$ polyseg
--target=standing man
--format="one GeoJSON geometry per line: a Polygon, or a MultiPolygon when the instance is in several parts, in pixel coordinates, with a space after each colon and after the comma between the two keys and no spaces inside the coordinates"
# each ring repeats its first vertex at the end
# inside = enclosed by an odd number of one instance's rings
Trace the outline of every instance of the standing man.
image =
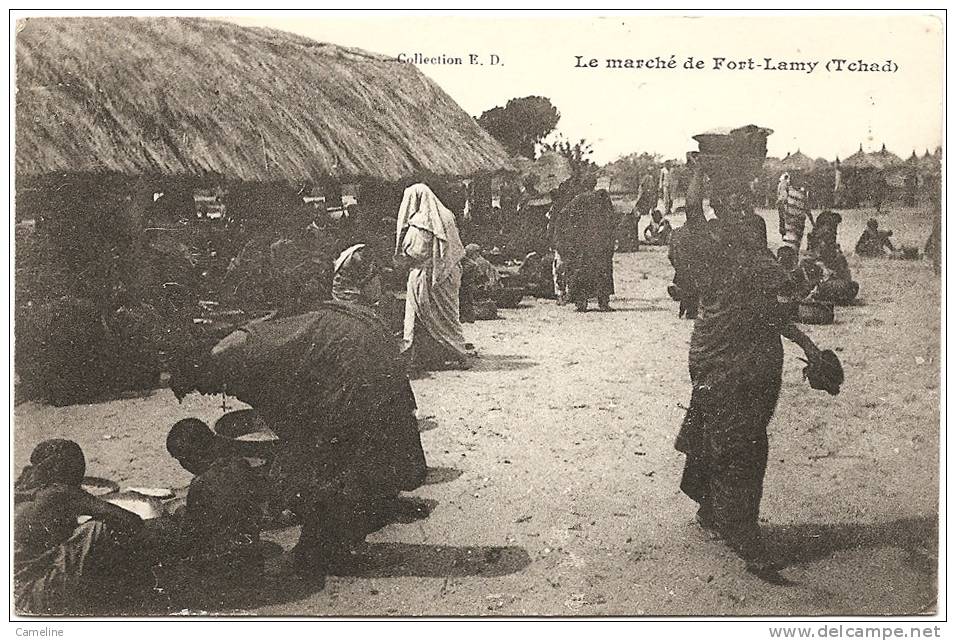
{"type": "Polygon", "coordinates": [[[548,234],[553,254],[551,273],[553,278],[553,287],[558,306],[564,306],[567,302],[566,267],[558,247],[558,234],[562,224],[561,218],[563,211],[559,206],[559,201],[553,201],[548,217],[548,234]]]}
{"type": "Polygon", "coordinates": [[[658,184],[654,177],[651,173],[647,173],[643,177],[640,184],[636,203],[632,211],[634,218],[634,231],[635,247],[639,248],[640,239],[641,237],[640,222],[642,217],[649,216],[651,211],[656,208],[658,197],[658,184]]]}
{"type": "Polygon", "coordinates": [[[582,181],[583,192],[574,197],[559,215],[555,231],[555,242],[557,251],[565,265],[567,284],[567,295],[579,312],[587,311],[589,298],[597,298],[600,311],[610,311],[609,298],[614,291],[613,270],[614,236],[616,219],[610,197],[606,190],[594,190],[597,181],[589,177],[582,181]]]}
{"type": "Polygon", "coordinates": [[[795,173],[789,176],[785,208],[783,238],[783,244],[792,248],[798,258],[802,244],[807,218],[813,226],[814,221],[811,213],[807,191],[803,185],[803,177],[795,173]]]}
{"type": "Polygon", "coordinates": [[[674,269],[673,284],[668,287],[668,292],[672,298],[679,303],[679,316],[691,320],[697,319],[699,304],[699,296],[693,275],[706,268],[705,264],[711,260],[708,251],[713,248],[706,240],[705,230],[707,222],[703,209],[703,173],[696,155],[692,152],[687,154],[687,166],[691,173],[685,201],[686,221],[682,227],[673,232],[668,253],[668,257],[674,269]]]}
{"type": "Polygon", "coordinates": [[[785,172],[779,178],[777,188],[777,196],[776,201],[778,212],[779,233],[782,240],[786,231],[786,224],[787,200],[789,195],[790,183],[790,178],[789,174],[785,172]]]}
{"type": "Polygon", "coordinates": [[[672,213],[673,199],[673,173],[671,167],[671,162],[667,160],[661,168],[659,186],[661,199],[663,203],[663,216],[668,216],[672,213]]]}

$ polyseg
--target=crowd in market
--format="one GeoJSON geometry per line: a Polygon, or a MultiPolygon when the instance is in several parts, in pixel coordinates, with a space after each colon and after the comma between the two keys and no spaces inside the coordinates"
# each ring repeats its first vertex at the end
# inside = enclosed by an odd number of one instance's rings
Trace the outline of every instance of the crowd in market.
{"type": "MultiPolygon", "coordinates": [[[[252,581],[265,571],[260,546],[262,530],[282,524],[301,525],[298,542],[279,571],[314,581],[355,561],[355,549],[387,519],[388,509],[401,492],[414,490],[425,482],[426,466],[410,379],[422,371],[468,367],[478,355],[462,325],[495,316],[495,297],[503,287],[488,246],[462,242],[461,212],[452,211],[427,184],[417,183],[405,189],[395,220],[391,256],[361,237],[333,260],[328,295],[289,295],[279,310],[242,326],[205,351],[192,354],[174,375],[170,386],[179,400],[191,393],[228,394],[249,405],[278,439],[258,444],[223,437],[199,419],[186,417],[171,426],[165,448],[193,476],[182,508],[150,521],[83,490],[86,460],[77,443],[59,438],[38,443],[15,485],[15,594],[18,611],[40,613],[95,611],[107,584],[111,596],[150,593],[156,564],[181,564],[197,575],[252,581]],[[385,271],[407,274],[400,339],[385,318],[385,271]]],[[[674,190],[668,167],[643,179],[634,209],[623,216],[645,244],[667,246],[675,277],[667,292],[679,303],[679,315],[695,321],[689,350],[690,402],[675,447],[687,456],[680,489],[697,504],[699,526],[726,542],[758,576],[771,577],[783,567],[763,544],[758,518],[768,455],[767,426],[777,407],[784,358],[781,337],[793,341],[805,352],[810,386],[836,395],[844,375],[835,353],[820,348],[794,323],[794,304],[806,301],[851,304],[861,291],[836,237],[842,216],[826,209],[813,217],[798,173],[781,174],[777,194],[781,248],[772,253],[764,219],[756,214],[753,175],[731,157],[715,161],[690,152],[684,226],[673,230],[674,190]],[[637,224],[647,216],[651,222],[639,236],[637,224]]],[[[533,255],[558,304],[583,314],[593,301],[600,311],[612,311],[615,254],[621,220],[606,189],[597,189],[593,176],[568,179],[540,208],[547,245],[533,255]]],[[[860,256],[893,256],[892,234],[872,220],[854,249],[860,256]]]]}

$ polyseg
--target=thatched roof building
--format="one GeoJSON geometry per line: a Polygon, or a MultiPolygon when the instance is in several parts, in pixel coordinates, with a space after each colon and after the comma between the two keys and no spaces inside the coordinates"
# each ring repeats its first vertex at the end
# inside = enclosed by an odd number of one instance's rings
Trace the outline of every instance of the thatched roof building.
{"type": "Polygon", "coordinates": [[[799,150],[795,152],[787,155],[781,162],[781,164],[786,171],[803,171],[807,172],[813,170],[813,160],[799,150]]]}
{"type": "Polygon", "coordinates": [[[842,168],[861,169],[867,169],[880,168],[872,155],[864,152],[861,144],[858,151],[845,159],[842,163],[842,168]]]}
{"type": "Polygon", "coordinates": [[[339,180],[367,178],[395,181],[414,175],[463,176],[510,166],[506,152],[434,82],[410,65],[380,55],[318,42],[288,33],[193,18],[31,18],[19,22],[16,40],[16,173],[23,178],[58,172],[118,173],[137,176],[216,175],[242,181],[317,181],[331,176],[339,180]]]}
{"type": "Polygon", "coordinates": [[[880,169],[888,169],[904,162],[895,154],[887,150],[886,146],[884,143],[880,151],[870,153],[869,156],[873,159],[875,166],[880,169]]]}
{"type": "MultiPolygon", "coordinates": [[[[931,154],[927,149],[925,154],[919,161],[919,166],[922,171],[928,173],[939,173],[941,169],[941,163],[938,155],[931,154]]],[[[939,153],[939,149],[937,149],[937,153],[939,153]]]]}

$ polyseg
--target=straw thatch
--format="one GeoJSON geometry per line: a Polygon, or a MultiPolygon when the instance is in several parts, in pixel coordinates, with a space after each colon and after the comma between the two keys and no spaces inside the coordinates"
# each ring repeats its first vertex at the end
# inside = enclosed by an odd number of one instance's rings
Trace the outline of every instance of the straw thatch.
{"type": "Polygon", "coordinates": [[[939,173],[941,170],[941,164],[939,158],[926,150],[925,154],[919,161],[919,169],[925,173],[939,173]]]}
{"type": "Polygon", "coordinates": [[[411,65],[376,54],[319,42],[284,32],[241,27],[212,20],[181,18],[33,18],[20,21],[17,34],[16,171],[23,178],[57,172],[86,172],[152,176],[214,175],[247,181],[346,179],[367,177],[395,181],[415,175],[463,176],[510,166],[506,152],[440,88],[411,65]]]}
{"type": "Polygon", "coordinates": [[[813,160],[799,150],[795,152],[787,155],[781,162],[781,164],[785,170],[792,171],[802,171],[807,172],[813,170],[813,160]]]}
{"type": "Polygon", "coordinates": [[[842,163],[842,167],[853,169],[879,169],[881,168],[876,159],[870,154],[864,152],[861,144],[858,151],[845,159],[842,163]]]}
{"type": "Polygon", "coordinates": [[[869,154],[870,158],[872,158],[874,165],[879,169],[886,170],[902,163],[903,161],[895,154],[887,150],[885,143],[880,151],[869,154]]]}

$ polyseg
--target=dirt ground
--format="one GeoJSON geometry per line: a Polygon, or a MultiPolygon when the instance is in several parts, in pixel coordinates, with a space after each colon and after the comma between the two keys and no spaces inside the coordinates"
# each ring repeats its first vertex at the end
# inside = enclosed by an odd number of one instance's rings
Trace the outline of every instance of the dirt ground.
{"type": "MultiPolygon", "coordinates": [[[[787,344],[783,391],[770,430],[771,451],[761,518],[771,546],[787,562],[786,585],[770,584],[746,573],[741,562],[722,546],[705,538],[693,524],[694,504],[677,489],[684,458],[672,446],[691,390],[685,361],[692,323],[680,320],[665,288],[672,274],[664,248],[615,256],[616,312],[578,314],[551,301],[526,298],[520,309],[501,311],[501,319],[466,326],[466,334],[482,354],[470,372],[437,372],[415,382],[430,482],[412,495],[432,511],[426,519],[390,525],[370,536],[367,553],[378,562],[353,576],[330,576],[323,590],[291,579],[265,579],[226,611],[262,615],[682,615],[901,614],[934,611],[936,594],[939,457],[940,280],[927,261],[865,260],[850,256],[850,266],[861,285],[861,304],[838,309],[835,325],[806,327],[818,344],[837,350],[847,372],[842,394],[832,398],[802,382],[798,348],[787,344]]],[[[15,409],[15,471],[21,469],[38,440],[55,436],[75,438],[88,455],[88,473],[129,485],[181,487],[189,478],[164,452],[164,435],[173,421],[190,415],[213,421],[223,412],[221,399],[191,396],[181,405],[164,389],[146,396],[61,408],[25,403],[15,409]]],[[[880,216],[882,226],[896,230],[897,243],[921,246],[932,225],[926,213],[906,210],[880,216]]],[[[845,212],[840,242],[849,253],[871,211],[845,212]]],[[[270,533],[268,538],[287,549],[295,540],[295,529],[270,533]]],[[[767,215],[772,238],[775,212],[767,215]]]]}

